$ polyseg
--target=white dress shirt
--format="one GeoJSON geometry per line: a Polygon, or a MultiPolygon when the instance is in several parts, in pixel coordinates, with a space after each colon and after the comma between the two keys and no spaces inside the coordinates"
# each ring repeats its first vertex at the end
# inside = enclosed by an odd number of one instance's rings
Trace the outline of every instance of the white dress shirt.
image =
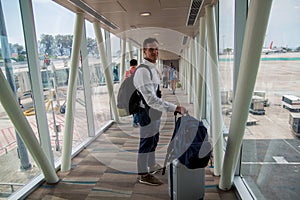
{"type": "MultiPolygon", "coordinates": [[[[158,73],[157,66],[157,64],[154,64],[144,59],[142,64],[148,65],[152,73],[152,81],[150,73],[147,68],[141,68],[137,70],[136,71],[134,77],[134,84],[135,86],[143,96],[147,104],[151,107],[157,110],[165,112],[175,112],[177,106],[175,104],[165,101],[161,98],[157,97],[156,93],[159,85],[160,83],[160,77],[158,73]]],[[[141,101],[141,107],[145,107],[145,106],[141,101]]]]}

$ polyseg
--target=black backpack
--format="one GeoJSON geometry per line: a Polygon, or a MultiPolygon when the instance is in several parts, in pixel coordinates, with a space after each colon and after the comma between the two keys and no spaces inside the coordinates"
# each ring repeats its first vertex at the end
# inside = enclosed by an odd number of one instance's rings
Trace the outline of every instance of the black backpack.
{"type": "Polygon", "coordinates": [[[142,67],[147,68],[150,73],[151,79],[152,81],[152,73],[150,69],[147,65],[141,64],[136,68],[135,72],[123,81],[119,89],[117,99],[117,105],[118,111],[120,116],[128,116],[138,112],[139,110],[140,101],[142,100],[142,96],[139,92],[135,87],[133,81],[134,76],[136,71],[140,68],[142,67]]]}
{"type": "Polygon", "coordinates": [[[207,166],[209,162],[211,155],[212,148],[211,144],[208,140],[208,136],[206,127],[204,126],[202,122],[191,116],[187,115],[188,116],[183,116],[178,119],[175,124],[175,127],[172,138],[168,146],[167,153],[165,160],[164,166],[166,166],[166,163],[171,162],[175,159],[177,159],[185,166],[190,169],[203,168],[207,166]]]}

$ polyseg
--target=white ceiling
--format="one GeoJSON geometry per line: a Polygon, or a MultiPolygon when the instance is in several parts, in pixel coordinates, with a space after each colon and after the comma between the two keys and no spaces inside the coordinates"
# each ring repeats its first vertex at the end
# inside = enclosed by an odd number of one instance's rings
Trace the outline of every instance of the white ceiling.
{"type": "MultiPolygon", "coordinates": [[[[190,12],[191,0],[54,0],[54,1],[70,10],[74,12],[81,12],[85,13],[85,18],[92,22],[99,21],[95,16],[95,15],[99,14],[118,28],[112,28],[100,21],[100,25],[103,28],[111,32],[120,37],[125,38],[129,41],[133,41],[133,46],[141,45],[143,40],[148,37],[153,37],[157,38],[160,44],[160,50],[161,48],[160,57],[167,60],[178,59],[180,52],[183,47],[182,43],[184,36],[192,37],[198,33],[198,19],[193,26],[187,26],[186,23],[190,12]],[[147,17],[139,16],[143,12],[149,12],[152,14],[147,17]],[[83,5],[90,10],[90,12],[82,7],[80,9],[79,4],[83,5]]],[[[217,0],[204,0],[201,7],[198,17],[204,15],[204,5],[211,4],[215,4],[217,0]]]]}

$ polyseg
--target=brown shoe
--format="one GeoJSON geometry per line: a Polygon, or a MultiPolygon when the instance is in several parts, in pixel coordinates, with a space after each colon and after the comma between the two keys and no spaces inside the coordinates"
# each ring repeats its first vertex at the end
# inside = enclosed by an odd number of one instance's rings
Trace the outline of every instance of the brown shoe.
{"type": "Polygon", "coordinates": [[[163,182],[161,180],[150,174],[144,174],[146,175],[141,175],[140,179],[139,180],[140,183],[153,186],[158,186],[163,184],[163,182]]]}
{"type": "Polygon", "coordinates": [[[161,165],[157,164],[155,166],[151,167],[149,167],[149,173],[153,175],[156,174],[157,175],[161,175],[163,170],[163,167],[161,165]]]}

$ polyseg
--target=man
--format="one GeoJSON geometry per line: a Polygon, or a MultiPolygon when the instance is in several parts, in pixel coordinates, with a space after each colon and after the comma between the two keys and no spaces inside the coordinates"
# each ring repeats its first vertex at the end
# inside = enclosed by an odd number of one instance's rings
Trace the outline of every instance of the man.
{"type": "Polygon", "coordinates": [[[137,66],[137,60],[135,59],[131,59],[130,62],[130,69],[125,72],[125,79],[132,75],[135,71],[137,66]]]}
{"type": "Polygon", "coordinates": [[[152,109],[153,113],[161,111],[166,112],[174,112],[185,113],[186,109],[182,106],[177,105],[177,106],[160,98],[159,91],[160,78],[158,72],[158,67],[156,62],[158,58],[158,48],[159,42],[154,38],[149,38],[144,41],[143,46],[144,59],[142,64],[147,65],[151,71],[151,74],[146,67],[137,68],[134,78],[134,85],[142,95],[143,99],[140,103],[140,110],[138,114],[139,121],[140,127],[140,140],[137,165],[139,177],[139,182],[144,184],[153,185],[160,185],[163,183],[157,178],[153,174],[162,168],[156,162],[155,156],[155,152],[159,139],[159,135],[160,119],[161,115],[157,117],[152,116],[150,111],[152,109]]]}
{"type": "Polygon", "coordinates": [[[171,61],[170,68],[170,76],[169,74],[171,87],[173,94],[174,96],[175,94],[176,87],[177,77],[177,72],[172,62],[171,61]]]}
{"type": "Polygon", "coordinates": [[[162,74],[163,84],[163,88],[168,88],[168,70],[167,66],[164,65],[163,67],[162,74]]]}
{"type": "MultiPolygon", "coordinates": [[[[131,59],[130,62],[130,69],[125,72],[125,78],[124,80],[130,76],[134,74],[135,71],[138,64],[137,60],[135,59],[131,59]]],[[[137,113],[134,113],[133,116],[133,127],[135,127],[135,128],[139,126],[138,123],[138,118],[137,113]]]]}

